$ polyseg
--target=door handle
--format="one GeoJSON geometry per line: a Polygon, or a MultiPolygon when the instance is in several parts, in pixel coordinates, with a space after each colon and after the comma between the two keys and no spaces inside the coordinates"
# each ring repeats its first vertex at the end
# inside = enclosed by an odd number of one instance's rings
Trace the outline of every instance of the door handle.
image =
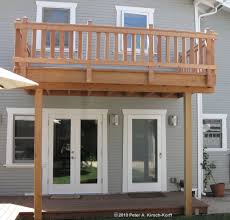
{"type": "Polygon", "coordinates": [[[71,156],[71,159],[75,159],[75,157],[71,156]]]}
{"type": "Polygon", "coordinates": [[[160,151],[159,156],[160,160],[162,157],[162,153],[160,151]]]}

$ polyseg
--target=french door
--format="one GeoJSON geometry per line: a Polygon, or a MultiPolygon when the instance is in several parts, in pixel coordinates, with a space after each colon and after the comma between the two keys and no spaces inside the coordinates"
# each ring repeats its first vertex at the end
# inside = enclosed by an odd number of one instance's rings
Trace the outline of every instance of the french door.
{"type": "Polygon", "coordinates": [[[49,155],[48,188],[49,194],[65,194],[88,193],[102,193],[102,120],[102,116],[98,115],[58,114],[53,114],[49,116],[49,155]]]}
{"type": "Polygon", "coordinates": [[[162,176],[161,166],[162,162],[162,143],[161,139],[162,131],[162,124],[161,115],[148,115],[135,114],[127,116],[127,178],[127,192],[156,191],[160,191],[162,190],[161,186],[162,176]]]}

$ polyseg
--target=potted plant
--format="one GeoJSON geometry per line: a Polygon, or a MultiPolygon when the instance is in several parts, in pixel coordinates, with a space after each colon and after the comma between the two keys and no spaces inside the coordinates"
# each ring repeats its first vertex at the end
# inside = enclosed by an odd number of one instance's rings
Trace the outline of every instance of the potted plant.
{"type": "Polygon", "coordinates": [[[206,190],[207,192],[207,188],[208,182],[212,179],[214,183],[215,184],[211,184],[210,187],[212,191],[214,197],[224,197],[224,193],[225,185],[224,183],[216,183],[216,182],[213,176],[212,171],[217,168],[216,167],[215,163],[212,161],[211,163],[209,160],[209,155],[207,151],[207,146],[204,146],[203,151],[203,162],[202,167],[204,171],[204,178],[203,180],[205,192],[206,190]]]}

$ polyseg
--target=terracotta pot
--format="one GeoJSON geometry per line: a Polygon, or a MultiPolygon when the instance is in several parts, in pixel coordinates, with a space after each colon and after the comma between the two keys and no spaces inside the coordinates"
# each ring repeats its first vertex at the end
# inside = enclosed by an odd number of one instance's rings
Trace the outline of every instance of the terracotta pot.
{"type": "Polygon", "coordinates": [[[216,183],[218,184],[214,184],[210,185],[210,187],[213,193],[214,197],[224,197],[224,193],[225,185],[224,183],[216,183]]]}

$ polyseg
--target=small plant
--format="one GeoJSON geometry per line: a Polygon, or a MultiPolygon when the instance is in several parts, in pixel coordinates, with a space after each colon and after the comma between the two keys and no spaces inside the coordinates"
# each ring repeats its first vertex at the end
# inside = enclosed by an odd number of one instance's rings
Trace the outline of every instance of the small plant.
{"type": "Polygon", "coordinates": [[[216,182],[213,176],[212,172],[215,168],[216,170],[216,166],[214,162],[214,161],[209,162],[209,155],[207,151],[207,146],[204,146],[203,149],[203,159],[202,168],[204,171],[204,180],[203,178],[204,187],[205,191],[206,191],[208,184],[208,182],[212,179],[216,185],[216,182]]]}

